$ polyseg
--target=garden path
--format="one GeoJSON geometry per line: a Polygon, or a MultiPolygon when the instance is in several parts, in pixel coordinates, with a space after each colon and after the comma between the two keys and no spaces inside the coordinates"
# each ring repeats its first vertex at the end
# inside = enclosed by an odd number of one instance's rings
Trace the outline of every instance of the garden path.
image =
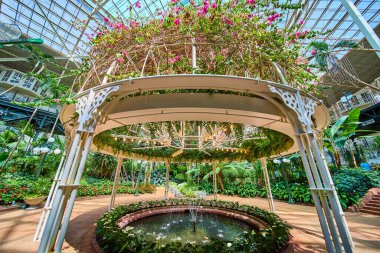
{"type": "MultiPolygon", "coordinates": [[[[25,211],[21,210],[4,211],[0,212],[0,252],[9,253],[23,253],[36,252],[39,244],[31,242],[41,213],[41,209],[25,211]]],[[[275,206],[277,214],[293,226],[292,234],[295,244],[295,252],[325,252],[324,242],[322,236],[316,213],[314,207],[301,205],[292,205],[285,202],[275,201],[275,206]]],[[[81,252],[91,252],[90,247],[90,238],[92,238],[93,225],[96,219],[107,209],[109,202],[109,196],[78,198],[75,204],[65,243],[63,253],[77,252],[75,248],[81,252]]],[[[362,253],[376,253],[380,247],[380,217],[369,214],[355,213],[346,213],[347,219],[356,245],[355,252],[362,253]]],[[[116,205],[133,202],[137,200],[153,200],[162,199],[164,194],[163,188],[159,188],[155,194],[142,194],[137,198],[132,195],[118,195],[116,198],[116,205]]],[[[266,199],[254,198],[243,198],[232,196],[219,196],[219,200],[236,201],[242,204],[254,205],[264,209],[268,209],[268,204],[266,199]]]]}

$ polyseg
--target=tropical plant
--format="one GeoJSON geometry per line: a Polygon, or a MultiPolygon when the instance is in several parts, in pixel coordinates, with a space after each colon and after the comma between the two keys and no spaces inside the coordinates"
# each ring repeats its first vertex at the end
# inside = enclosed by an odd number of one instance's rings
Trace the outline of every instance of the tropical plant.
{"type": "Polygon", "coordinates": [[[324,130],[324,145],[330,152],[334,154],[336,166],[339,170],[341,164],[340,157],[338,150],[338,148],[343,148],[347,140],[358,132],[357,128],[359,123],[360,108],[356,108],[347,113],[349,114],[340,118],[332,125],[328,128],[324,130]]]}
{"type": "Polygon", "coordinates": [[[101,178],[111,178],[116,168],[117,164],[115,157],[99,153],[90,153],[86,162],[86,169],[87,167],[86,173],[87,175],[96,177],[101,178]]]}

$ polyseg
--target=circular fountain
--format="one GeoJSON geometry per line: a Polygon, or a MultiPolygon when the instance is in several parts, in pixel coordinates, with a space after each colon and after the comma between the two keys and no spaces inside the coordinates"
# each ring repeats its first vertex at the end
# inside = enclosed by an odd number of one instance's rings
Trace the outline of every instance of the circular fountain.
{"type": "Polygon", "coordinates": [[[289,227],[276,215],[252,206],[240,206],[236,203],[219,201],[184,199],[171,199],[164,201],[154,201],[142,202],[124,206],[120,206],[104,214],[97,222],[96,235],[97,241],[104,252],[237,252],[281,252],[287,244],[289,236],[289,227]]]}

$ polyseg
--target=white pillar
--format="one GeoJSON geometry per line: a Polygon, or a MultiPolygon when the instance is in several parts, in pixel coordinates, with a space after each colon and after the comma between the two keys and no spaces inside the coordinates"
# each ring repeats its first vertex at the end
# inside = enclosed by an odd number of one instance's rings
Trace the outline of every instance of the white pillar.
{"type": "Polygon", "coordinates": [[[271,189],[270,183],[269,176],[267,168],[267,163],[266,158],[260,158],[261,165],[263,170],[264,178],[265,183],[267,191],[267,197],[270,211],[274,213],[275,213],[274,203],[272,194],[271,189]]]}
{"type": "Polygon", "coordinates": [[[65,160],[57,191],[52,201],[51,210],[47,218],[45,230],[42,235],[40,244],[38,249],[38,253],[44,253],[51,252],[55,244],[60,227],[61,228],[55,252],[60,252],[74,203],[77,191],[84,168],[85,162],[92,140],[94,130],[98,120],[101,116],[101,111],[99,107],[105,100],[110,93],[118,90],[120,86],[114,86],[95,91],[92,88],[87,95],[79,98],[75,108],[78,115],[78,126],[74,133],[74,137],[69,154],[65,160]],[[65,220],[62,221],[63,215],[65,220]]]}
{"type": "MultiPolygon", "coordinates": [[[[342,4],[350,15],[354,22],[359,28],[373,49],[378,50],[380,50],[380,39],[359,11],[351,0],[341,0],[342,4]]],[[[380,51],[375,52],[378,56],[380,59],[380,51]]]]}
{"type": "Polygon", "coordinates": [[[164,194],[165,199],[168,199],[169,189],[169,183],[170,167],[170,160],[166,160],[165,163],[166,168],[165,185],[165,196],[164,194]]]}
{"type": "Polygon", "coordinates": [[[213,190],[214,200],[217,200],[217,176],[216,171],[217,163],[215,162],[212,163],[213,173],[213,190]]]}
{"type": "Polygon", "coordinates": [[[62,222],[61,228],[55,248],[55,253],[60,253],[61,251],[65,236],[67,230],[74,204],[78,188],[84,171],[85,165],[86,160],[89,152],[93,136],[93,132],[90,132],[85,140],[85,144],[83,149],[81,158],[78,167],[73,175],[73,180],[75,175],[75,180],[68,183],[72,185],[67,185],[68,189],[67,190],[69,198],[64,215],[62,222]]]}
{"type": "Polygon", "coordinates": [[[118,157],[117,161],[117,165],[115,173],[113,186],[111,196],[109,208],[109,210],[113,208],[115,200],[115,196],[117,192],[117,188],[120,174],[123,161],[123,159],[122,157],[118,157]]]}

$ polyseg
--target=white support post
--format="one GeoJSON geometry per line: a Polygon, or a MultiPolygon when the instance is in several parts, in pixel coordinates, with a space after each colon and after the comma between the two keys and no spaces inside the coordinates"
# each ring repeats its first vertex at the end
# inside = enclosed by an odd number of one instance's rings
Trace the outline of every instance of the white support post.
{"type": "Polygon", "coordinates": [[[123,163],[123,159],[122,157],[118,157],[117,162],[117,167],[115,173],[113,186],[111,196],[109,208],[109,210],[113,208],[115,200],[115,196],[117,192],[117,188],[120,175],[121,171],[122,163],[123,163]]]}
{"type": "Polygon", "coordinates": [[[93,136],[93,132],[89,132],[85,142],[85,144],[83,149],[82,154],[78,168],[76,170],[76,174],[74,182],[72,180],[74,178],[74,174],[71,180],[71,185],[69,185],[68,194],[69,198],[64,215],[62,222],[60,231],[57,242],[55,246],[55,253],[61,253],[62,247],[67,230],[74,204],[77,192],[83,172],[84,172],[85,164],[92,140],[93,136]]]}
{"type": "Polygon", "coordinates": [[[194,74],[196,69],[197,69],[196,55],[196,51],[195,38],[192,38],[192,62],[193,74],[194,74]]]}
{"type": "Polygon", "coordinates": [[[341,0],[342,5],[343,5],[353,20],[354,22],[359,28],[373,49],[378,50],[376,53],[379,58],[380,58],[380,39],[365,19],[351,0],[341,0]]]}
{"type": "Polygon", "coordinates": [[[214,200],[217,200],[217,176],[216,171],[217,163],[215,162],[212,163],[213,173],[213,190],[214,200]]]}
{"type": "MultiPolygon", "coordinates": [[[[322,207],[317,191],[313,190],[311,190],[312,196],[317,213],[320,223],[325,242],[327,250],[327,252],[331,253],[335,253],[333,242],[332,242],[328,226],[327,225],[326,218],[323,211],[322,207]]],[[[309,185],[311,189],[316,189],[315,181],[314,180],[309,163],[301,137],[299,132],[296,132],[296,137],[297,143],[299,147],[301,157],[304,167],[309,185]]]]}
{"type": "Polygon", "coordinates": [[[339,240],[339,236],[335,226],[329,205],[329,203],[326,197],[325,188],[321,181],[317,166],[316,165],[312,151],[310,149],[310,145],[307,139],[304,134],[300,136],[303,140],[304,146],[306,152],[306,156],[308,160],[309,167],[312,173],[314,180],[314,187],[310,188],[312,192],[316,192],[318,195],[321,202],[324,213],[334,244],[336,252],[342,252],[341,246],[339,240]]]}
{"type": "Polygon", "coordinates": [[[280,95],[285,104],[294,111],[295,120],[293,124],[297,141],[300,149],[301,156],[317,211],[328,252],[343,252],[342,245],[346,253],[353,253],[349,230],[346,221],[342,216],[339,207],[340,203],[337,197],[330,173],[324,162],[313,132],[313,123],[311,118],[315,111],[316,101],[306,96],[302,97],[299,91],[293,92],[281,89],[277,87],[269,86],[271,91],[280,95]]]}
{"type": "Polygon", "coordinates": [[[77,191],[83,172],[85,163],[91,144],[94,130],[98,120],[101,115],[98,108],[105,100],[110,93],[119,89],[120,86],[113,86],[96,91],[90,90],[89,94],[85,97],[81,97],[76,105],[76,110],[79,114],[78,121],[79,125],[75,131],[73,140],[70,151],[64,163],[56,193],[53,197],[51,203],[51,207],[41,239],[41,241],[38,249],[38,253],[45,253],[50,252],[54,248],[57,237],[59,235],[57,244],[55,248],[55,252],[61,252],[61,249],[73,207],[77,191]],[[58,229],[61,229],[60,234],[58,229]]]}
{"type": "Polygon", "coordinates": [[[168,199],[169,189],[169,183],[170,167],[170,160],[166,160],[165,163],[166,168],[165,185],[165,196],[164,194],[165,199],[168,199]]]}
{"type": "Polygon", "coordinates": [[[54,199],[57,190],[57,186],[60,178],[66,155],[65,151],[61,158],[61,160],[56,172],[55,176],[53,180],[52,185],[45,203],[41,217],[34,236],[33,241],[39,241],[42,233],[43,233],[46,224],[47,218],[49,215],[51,207],[51,200],[54,199]]]}
{"type": "Polygon", "coordinates": [[[273,213],[275,213],[274,203],[272,194],[271,189],[270,183],[269,176],[267,168],[267,163],[266,158],[260,158],[261,165],[263,170],[265,184],[267,191],[267,197],[269,206],[269,210],[273,213]]]}

